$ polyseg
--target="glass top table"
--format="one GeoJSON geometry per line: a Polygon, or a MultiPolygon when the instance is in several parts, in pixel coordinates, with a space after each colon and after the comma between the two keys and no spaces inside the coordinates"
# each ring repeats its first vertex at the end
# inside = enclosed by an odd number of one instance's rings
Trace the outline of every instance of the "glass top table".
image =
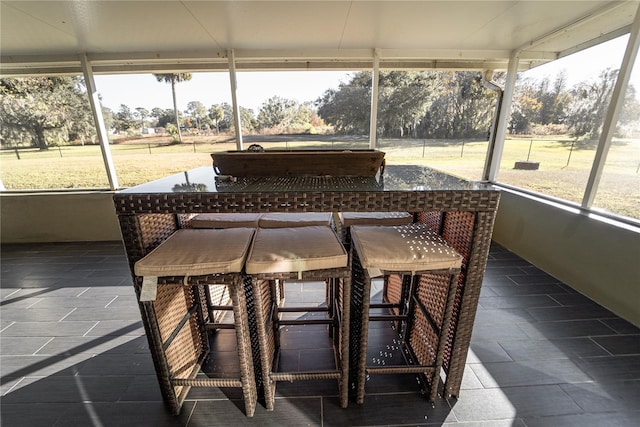
{"type": "Polygon", "coordinates": [[[120,194],[162,193],[207,192],[275,192],[291,190],[320,191],[424,191],[450,190],[471,191],[493,190],[491,186],[478,182],[465,180],[428,167],[407,165],[403,166],[390,165],[386,167],[383,173],[375,176],[302,176],[280,177],[235,177],[219,175],[210,167],[202,167],[169,176],[120,191],[120,194]]]}
{"type": "MultiPolygon", "coordinates": [[[[133,265],[178,229],[188,224],[189,218],[197,213],[280,212],[378,212],[404,211],[413,213],[416,221],[426,223],[437,232],[464,257],[444,363],[446,376],[445,394],[455,396],[459,394],[476,311],[490,245],[494,222],[500,196],[499,191],[490,185],[466,180],[426,167],[411,165],[387,165],[383,172],[375,176],[357,177],[316,176],[312,177],[235,177],[217,175],[212,167],[200,167],[114,193],[114,201],[137,295],[142,284],[133,274],[133,265]]],[[[147,330],[151,349],[158,349],[154,357],[162,392],[166,402],[176,399],[170,380],[171,375],[162,359],[162,343],[149,326],[158,323],[153,303],[140,303],[142,319],[147,330]]]]}
{"type": "Polygon", "coordinates": [[[421,211],[429,209],[442,210],[493,210],[497,209],[498,191],[490,185],[462,179],[427,167],[390,165],[386,167],[383,174],[363,177],[351,176],[275,177],[234,177],[217,175],[211,167],[202,167],[176,174],[117,192],[115,197],[118,214],[151,213],[248,212],[287,211],[385,211],[396,210],[421,211]]]}

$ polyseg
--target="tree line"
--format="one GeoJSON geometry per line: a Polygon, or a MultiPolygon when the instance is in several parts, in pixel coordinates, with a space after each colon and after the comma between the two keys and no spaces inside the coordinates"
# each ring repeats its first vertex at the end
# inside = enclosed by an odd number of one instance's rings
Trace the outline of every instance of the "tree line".
{"type": "MultiPolygon", "coordinates": [[[[376,130],[378,137],[411,138],[487,138],[496,105],[496,93],[486,88],[480,73],[465,71],[381,71],[379,78],[379,88],[376,130]]],[[[83,78],[61,77],[0,78],[0,141],[3,146],[29,145],[45,149],[51,144],[73,141],[94,142],[96,135],[83,78]]],[[[540,80],[519,79],[508,130],[514,134],[567,134],[577,138],[597,139],[618,72],[607,68],[595,81],[580,83],[568,88],[566,74],[562,73],[552,81],[548,78],[540,80]]],[[[244,133],[296,133],[331,132],[344,135],[365,135],[370,132],[371,72],[357,72],[335,89],[328,89],[314,102],[301,103],[277,96],[271,97],[261,105],[258,112],[240,106],[240,121],[244,133]]],[[[186,111],[179,111],[175,102],[176,84],[190,79],[190,73],[180,74],[155,74],[156,81],[170,83],[174,101],[174,109],[154,108],[150,111],[142,106],[132,109],[123,103],[117,112],[103,107],[106,128],[119,133],[138,133],[145,127],[164,128],[177,140],[182,140],[182,131],[228,133],[234,130],[234,116],[232,106],[227,103],[213,104],[207,107],[200,101],[189,101],[186,111]]],[[[629,85],[620,119],[620,132],[627,125],[639,121],[640,105],[635,97],[635,89],[629,85]]],[[[504,80],[504,73],[493,75],[499,83],[504,80]]]]}
{"type": "MultiPolygon", "coordinates": [[[[376,135],[384,137],[439,138],[479,138],[487,136],[496,106],[496,93],[484,86],[481,74],[476,72],[461,72],[424,71],[420,72],[391,71],[380,73],[376,135]]],[[[513,134],[545,134],[564,135],[591,140],[598,139],[617,76],[618,70],[605,69],[601,72],[597,80],[584,82],[568,87],[566,73],[560,73],[553,82],[549,77],[541,80],[518,78],[508,130],[513,134]]],[[[327,90],[316,103],[319,116],[341,133],[354,134],[367,134],[370,126],[369,101],[371,97],[371,72],[359,72],[348,83],[343,83],[336,89],[327,90]]],[[[623,109],[619,119],[619,135],[623,134],[625,125],[639,124],[640,106],[633,86],[629,84],[623,109]]],[[[493,78],[504,86],[505,73],[496,73],[493,78]]]]}
{"type": "MultiPolygon", "coordinates": [[[[240,106],[240,117],[243,131],[250,133],[271,129],[282,133],[299,132],[309,132],[312,127],[322,125],[322,121],[318,118],[311,102],[301,103],[274,95],[262,104],[256,116],[253,110],[240,106]]],[[[234,118],[232,105],[225,102],[207,107],[200,101],[190,101],[187,105],[187,109],[178,113],[181,130],[202,131],[213,131],[217,133],[225,133],[234,130],[234,118]]],[[[145,108],[139,107],[134,110],[123,104],[117,112],[106,109],[105,121],[110,123],[111,128],[118,132],[136,131],[144,127],[150,127],[170,129],[177,128],[175,109],[154,108],[150,111],[145,108]]]]}

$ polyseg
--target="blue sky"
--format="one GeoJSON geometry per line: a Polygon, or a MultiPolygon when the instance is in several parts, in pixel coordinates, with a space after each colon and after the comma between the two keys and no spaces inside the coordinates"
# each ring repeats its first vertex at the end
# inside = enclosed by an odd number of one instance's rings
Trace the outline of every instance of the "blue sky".
{"type": "MultiPolygon", "coordinates": [[[[525,76],[536,78],[541,78],[547,75],[554,76],[564,69],[571,71],[567,74],[570,85],[583,81],[587,81],[597,79],[601,70],[608,68],[618,69],[621,65],[626,46],[628,35],[625,35],[585,50],[535,68],[526,72],[525,76]]],[[[630,83],[640,92],[640,65],[633,70],[630,83]]]]}
{"type": "MultiPolygon", "coordinates": [[[[341,81],[348,81],[350,73],[333,71],[305,71],[301,72],[237,72],[238,92],[238,101],[241,106],[254,109],[254,113],[257,113],[261,104],[274,95],[303,102],[315,100],[330,88],[337,88],[341,81]]],[[[150,109],[154,107],[173,108],[170,84],[158,82],[152,74],[95,76],[96,86],[102,98],[102,104],[115,111],[119,110],[121,104],[127,104],[130,108],[143,107],[150,109]]],[[[189,101],[200,101],[207,107],[224,102],[231,103],[231,95],[229,75],[226,71],[212,73],[193,73],[190,81],[182,82],[176,85],[178,106],[180,110],[185,110],[189,101]]]]}
{"type": "MultiPolygon", "coordinates": [[[[255,114],[259,111],[260,105],[273,95],[302,102],[315,100],[330,88],[337,88],[340,82],[347,82],[353,72],[333,71],[249,72],[237,72],[239,105],[253,109],[255,114]]],[[[119,110],[121,104],[125,104],[131,108],[144,107],[150,110],[155,107],[173,108],[170,84],[158,82],[151,74],[131,74],[127,75],[95,75],[96,84],[104,105],[115,111],[119,110]]],[[[595,47],[527,71],[525,75],[539,79],[545,76],[553,78],[563,69],[568,69],[568,85],[597,78],[601,70],[608,67],[619,68],[628,37],[626,35],[595,47]]],[[[231,96],[229,76],[226,71],[209,73],[192,73],[192,81],[182,82],[177,85],[178,108],[184,111],[189,101],[200,101],[207,107],[224,102],[231,103],[231,96]]],[[[634,70],[630,80],[640,97],[640,66],[634,70]]]]}

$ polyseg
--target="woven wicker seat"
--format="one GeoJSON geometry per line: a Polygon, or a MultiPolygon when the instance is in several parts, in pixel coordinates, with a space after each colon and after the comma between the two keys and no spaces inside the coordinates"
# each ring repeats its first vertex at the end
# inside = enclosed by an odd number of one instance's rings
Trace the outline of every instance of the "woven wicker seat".
{"type": "Polygon", "coordinates": [[[428,394],[431,401],[436,398],[447,338],[448,329],[455,297],[455,289],[463,257],[423,224],[412,224],[401,226],[351,226],[351,236],[352,298],[350,348],[351,369],[355,384],[357,403],[364,403],[366,377],[375,374],[419,374],[428,394]],[[370,321],[385,321],[393,323],[398,332],[397,340],[406,359],[404,364],[398,363],[398,358],[386,360],[374,359],[375,365],[367,356],[368,350],[370,355],[375,354],[377,349],[368,349],[368,329],[370,321]],[[371,280],[376,277],[387,277],[393,273],[402,277],[400,304],[371,304],[371,280]],[[382,310],[381,314],[371,315],[370,309],[382,310]]]}
{"type": "MultiPolygon", "coordinates": [[[[318,226],[325,225],[330,227],[332,220],[332,213],[305,212],[303,213],[268,213],[260,215],[259,228],[288,228],[295,227],[318,226]]],[[[283,305],[285,301],[285,285],[284,280],[277,280],[279,287],[279,305],[283,305]]],[[[327,286],[326,297],[329,297],[327,286]]]]}
{"type": "Polygon", "coordinates": [[[261,374],[259,385],[263,387],[267,409],[273,411],[276,383],[282,381],[319,380],[337,379],[341,405],[346,408],[348,401],[348,354],[350,275],[346,251],[331,228],[326,226],[258,229],[249,255],[246,261],[245,268],[252,285],[258,335],[261,374]],[[330,369],[308,371],[297,367],[289,369],[281,362],[280,335],[282,326],[328,324],[333,349],[332,362],[336,365],[330,369]],[[274,280],[288,280],[315,281],[329,283],[329,297],[326,306],[285,307],[279,304],[278,287],[274,285],[274,280]],[[324,318],[305,318],[301,316],[294,320],[283,320],[281,314],[286,313],[305,313],[326,312],[324,318]]]}
{"type": "Polygon", "coordinates": [[[194,228],[211,228],[215,229],[222,228],[237,228],[250,227],[257,228],[259,225],[259,221],[261,214],[257,213],[206,213],[204,214],[199,214],[190,219],[191,226],[194,228]]]}
{"type": "Polygon", "coordinates": [[[413,221],[413,214],[406,212],[341,212],[337,214],[337,219],[335,222],[337,232],[346,248],[350,247],[350,227],[355,225],[384,226],[410,225],[413,221]]]}
{"type": "MultiPolygon", "coordinates": [[[[160,365],[168,367],[168,378],[158,378],[162,381],[168,381],[175,395],[167,402],[174,414],[179,412],[190,387],[236,387],[242,389],[246,415],[250,417],[254,414],[257,398],[257,392],[252,356],[246,298],[242,270],[255,230],[251,228],[234,228],[230,229],[179,229],[155,249],[135,264],[134,269],[137,283],[141,286],[140,301],[150,315],[150,330],[146,332],[154,335],[154,342],[162,343],[161,348],[154,348],[154,354],[161,359],[160,365]],[[239,367],[236,377],[231,377],[232,369],[228,369],[223,377],[201,373],[203,362],[216,355],[210,351],[208,330],[213,330],[217,332],[222,329],[234,329],[239,367]],[[227,287],[233,313],[233,323],[218,322],[213,313],[217,308],[210,303],[211,299],[208,293],[210,285],[227,287]]],[[[159,377],[165,375],[159,372],[159,377]]]]}
{"type": "Polygon", "coordinates": [[[308,226],[325,225],[330,225],[332,220],[332,213],[305,212],[307,213],[268,213],[264,214],[260,217],[259,226],[261,228],[283,228],[308,226]]]}
{"type": "MultiPolygon", "coordinates": [[[[349,250],[351,243],[350,227],[355,225],[382,226],[390,226],[407,225],[413,223],[413,214],[406,212],[340,212],[335,222],[337,231],[346,249],[349,250]]],[[[386,302],[394,302],[399,305],[401,296],[402,286],[402,281],[401,276],[395,275],[391,275],[384,278],[383,300],[386,302]]],[[[391,309],[397,314],[397,309],[391,309]]]]}
{"type": "MultiPolygon", "coordinates": [[[[182,226],[187,228],[202,229],[250,228],[257,228],[259,224],[259,220],[262,214],[258,213],[203,213],[205,214],[188,215],[182,226]]],[[[208,305],[214,309],[211,312],[211,316],[216,322],[220,322],[228,312],[232,310],[232,305],[227,285],[210,285],[205,288],[207,296],[208,305]]]]}

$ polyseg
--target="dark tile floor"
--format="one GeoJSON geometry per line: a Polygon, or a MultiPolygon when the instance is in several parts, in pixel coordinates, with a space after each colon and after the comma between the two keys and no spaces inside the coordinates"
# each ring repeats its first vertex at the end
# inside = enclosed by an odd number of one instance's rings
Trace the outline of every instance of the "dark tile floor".
{"type": "MultiPolygon", "coordinates": [[[[415,378],[399,376],[371,377],[364,406],[353,403],[345,411],[338,406],[335,383],[278,383],[275,412],[268,412],[259,404],[254,419],[245,418],[237,391],[192,389],[179,417],[166,413],[161,399],[132,287],[126,260],[120,243],[17,244],[3,247],[1,255],[0,324],[1,426],[203,426],[270,425],[307,426],[453,425],[468,426],[640,426],[640,330],[525,261],[496,245],[492,247],[460,398],[428,403],[419,391],[415,378]]],[[[302,365],[316,359],[305,347],[310,335],[293,330],[282,342],[290,359],[302,365]]],[[[297,292],[287,290],[288,300],[322,294],[325,290],[299,285],[297,292]]]]}

